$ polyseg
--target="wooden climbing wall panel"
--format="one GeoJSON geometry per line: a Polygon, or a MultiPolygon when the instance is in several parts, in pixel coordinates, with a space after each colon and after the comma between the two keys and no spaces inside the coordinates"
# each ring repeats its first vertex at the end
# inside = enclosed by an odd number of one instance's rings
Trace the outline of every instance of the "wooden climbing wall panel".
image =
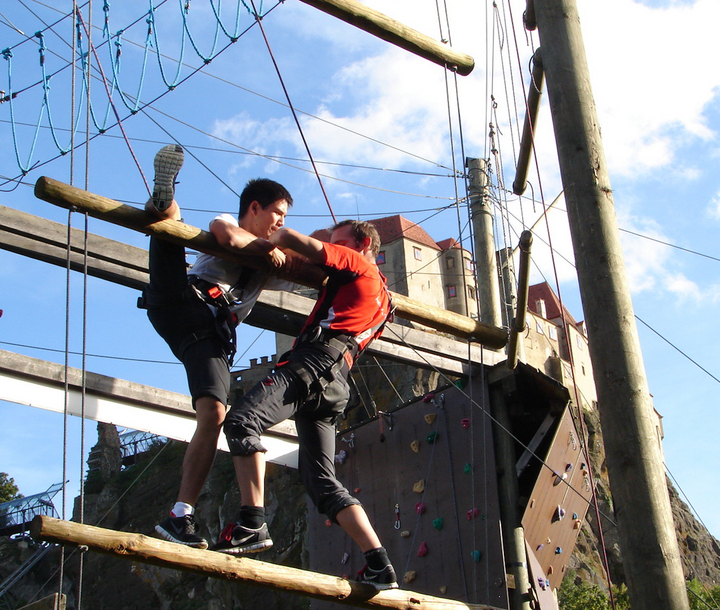
{"type": "MultiPolygon", "coordinates": [[[[475,381],[462,391],[453,386],[400,408],[392,413],[341,434],[337,442],[337,469],[339,479],[363,503],[397,571],[401,586],[419,592],[471,603],[481,603],[503,608],[508,607],[501,546],[500,522],[490,420],[484,413],[480,381],[475,381]],[[474,407],[468,395],[474,397],[474,407]]],[[[353,578],[365,563],[361,553],[339,526],[329,524],[310,506],[309,528],[310,570],[353,578]]],[[[313,609],[326,610],[341,606],[314,600],[313,609]]]]}
{"type": "Polygon", "coordinates": [[[589,473],[582,447],[569,410],[565,409],[545,460],[547,466],[541,469],[529,499],[522,521],[528,546],[533,552],[544,574],[535,575],[535,587],[559,588],[587,511],[592,494],[589,473]]]}

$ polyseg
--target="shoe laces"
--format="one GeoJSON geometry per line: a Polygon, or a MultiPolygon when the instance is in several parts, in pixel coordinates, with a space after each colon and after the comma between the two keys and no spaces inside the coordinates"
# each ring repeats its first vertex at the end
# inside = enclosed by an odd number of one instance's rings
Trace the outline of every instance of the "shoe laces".
{"type": "Polygon", "coordinates": [[[235,527],[235,522],[229,522],[221,532],[219,536],[219,541],[228,541],[232,539],[233,535],[233,531],[235,527]]]}
{"type": "Polygon", "coordinates": [[[196,534],[196,522],[193,514],[186,514],[185,517],[187,532],[191,534],[196,534]]]}

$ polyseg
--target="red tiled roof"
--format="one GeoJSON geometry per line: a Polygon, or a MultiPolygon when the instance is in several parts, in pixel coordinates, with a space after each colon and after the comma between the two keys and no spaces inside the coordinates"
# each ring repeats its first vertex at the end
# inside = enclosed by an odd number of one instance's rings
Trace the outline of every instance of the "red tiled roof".
{"type": "MultiPolygon", "coordinates": [[[[388,217],[368,221],[378,230],[382,244],[388,244],[402,237],[409,239],[437,250],[446,248],[440,248],[438,244],[433,240],[427,232],[418,225],[399,215],[388,217]]],[[[328,229],[320,229],[312,233],[311,236],[322,241],[329,241],[331,233],[328,229]]]]}
{"type": "Polygon", "coordinates": [[[371,220],[370,221],[375,227],[380,235],[381,243],[387,244],[403,237],[437,250],[439,249],[437,244],[423,228],[400,215],[371,220]]]}
{"type": "Polygon", "coordinates": [[[564,313],[566,322],[577,327],[578,323],[566,308],[562,306],[557,296],[547,282],[543,282],[529,287],[528,298],[528,309],[539,315],[541,314],[535,304],[540,299],[544,300],[548,320],[553,320],[562,317],[561,308],[564,313]]]}

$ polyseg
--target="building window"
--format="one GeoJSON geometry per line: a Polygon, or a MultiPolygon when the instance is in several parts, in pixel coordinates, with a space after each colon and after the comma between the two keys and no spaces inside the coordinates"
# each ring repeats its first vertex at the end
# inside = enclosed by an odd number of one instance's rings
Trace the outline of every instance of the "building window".
{"type": "Polygon", "coordinates": [[[557,340],[557,330],[554,326],[550,326],[549,329],[549,337],[554,340],[557,340]]]}
{"type": "Polygon", "coordinates": [[[448,270],[456,268],[455,267],[455,260],[452,256],[448,256],[446,259],[446,267],[448,270]]]}
{"type": "Polygon", "coordinates": [[[472,286],[468,286],[468,295],[471,300],[475,300],[476,299],[475,288],[472,286]]]}
{"type": "Polygon", "coordinates": [[[413,253],[415,260],[420,261],[422,261],[422,253],[421,249],[417,247],[413,247],[413,253]]]}
{"type": "Polygon", "coordinates": [[[457,296],[456,287],[457,286],[448,286],[448,296],[449,298],[453,298],[457,296]]]}
{"type": "Polygon", "coordinates": [[[583,339],[581,335],[577,335],[576,338],[576,340],[578,348],[582,350],[584,347],[584,343],[583,339]]]}
{"type": "Polygon", "coordinates": [[[472,272],[473,270],[473,264],[472,260],[468,258],[464,258],[464,264],[465,268],[467,271],[472,272]]]}
{"type": "Polygon", "coordinates": [[[539,334],[544,335],[543,325],[542,325],[540,321],[536,321],[536,330],[538,333],[539,334]]]}
{"type": "Polygon", "coordinates": [[[386,260],[385,251],[380,251],[377,257],[376,262],[378,265],[385,264],[386,260]]]}

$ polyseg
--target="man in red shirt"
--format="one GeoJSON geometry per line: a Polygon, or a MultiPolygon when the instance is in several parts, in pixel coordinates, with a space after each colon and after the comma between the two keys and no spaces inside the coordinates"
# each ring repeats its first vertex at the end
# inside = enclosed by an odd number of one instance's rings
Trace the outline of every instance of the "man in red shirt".
{"type": "Polygon", "coordinates": [[[311,498],[319,511],[341,526],[360,547],[368,563],[359,575],[359,580],[383,589],[397,587],[396,574],[362,506],[335,477],[335,422],[346,406],[350,395],[347,379],[354,360],[373,338],[379,335],[390,312],[390,301],[383,277],[375,263],[381,240],[370,223],[349,220],[341,222],[333,228],[329,244],[286,228],[277,229],[268,239],[274,246],[294,250],[325,269],[328,274],[328,281],[293,348],[284,356],[270,375],[234,403],[226,417],[224,428],[234,463],[243,503],[237,523],[223,534],[214,550],[236,554],[260,551],[273,545],[265,523],[264,498],[265,450],[259,437],[269,427],[294,415],[298,434],[300,475],[311,498]]]}

